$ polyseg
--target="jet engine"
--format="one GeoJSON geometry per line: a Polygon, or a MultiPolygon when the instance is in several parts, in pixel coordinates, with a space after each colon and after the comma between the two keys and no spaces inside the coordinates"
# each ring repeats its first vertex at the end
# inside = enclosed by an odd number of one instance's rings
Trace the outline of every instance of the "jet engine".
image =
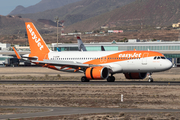
{"type": "Polygon", "coordinates": [[[142,79],[146,78],[147,74],[148,73],[124,73],[124,74],[127,80],[128,79],[142,79]]]}
{"type": "Polygon", "coordinates": [[[109,76],[109,72],[108,68],[104,67],[100,67],[102,66],[98,67],[91,67],[86,69],[85,74],[86,78],[89,79],[105,79],[109,76]]]}

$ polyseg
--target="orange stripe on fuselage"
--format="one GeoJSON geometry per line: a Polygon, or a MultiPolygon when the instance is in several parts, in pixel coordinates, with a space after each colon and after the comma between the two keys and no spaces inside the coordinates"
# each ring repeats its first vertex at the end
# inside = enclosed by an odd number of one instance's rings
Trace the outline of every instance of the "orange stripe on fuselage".
{"type": "Polygon", "coordinates": [[[97,65],[100,64],[111,63],[120,61],[124,61],[129,60],[136,59],[149,57],[160,56],[164,56],[164,55],[158,52],[150,51],[122,51],[124,52],[120,52],[106,56],[100,57],[102,58],[92,60],[84,63],[85,64],[93,64],[97,65]]]}

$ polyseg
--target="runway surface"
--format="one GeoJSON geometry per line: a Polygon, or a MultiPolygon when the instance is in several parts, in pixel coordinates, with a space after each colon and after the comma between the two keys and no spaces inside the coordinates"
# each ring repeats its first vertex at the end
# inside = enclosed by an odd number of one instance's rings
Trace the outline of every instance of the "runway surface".
{"type": "Polygon", "coordinates": [[[162,85],[160,86],[169,85],[174,85],[172,86],[176,85],[178,86],[180,85],[180,81],[155,81],[151,83],[150,83],[147,81],[117,81],[113,82],[99,81],[82,82],[80,81],[26,81],[28,80],[21,81],[23,80],[19,81],[11,80],[13,81],[0,81],[0,84],[68,84],[83,85],[162,85]]]}
{"type": "Polygon", "coordinates": [[[137,113],[156,112],[180,112],[180,110],[166,109],[129,109],[113,108],[84,108],[68,107],[34,107],[24,107],[8,106],[0,106],[0,108],[25,108],[41,109],[45,109],[48,111],[44,112],[32,113],[18,114],[6,115],[2,115],[1,114],[0,119],[12,119],[25,118],[42,117],[54,116],[67,115],[83,114],[98,113],[108,113],[123,112],[127,113],[128,112],[133,113],[137,113]]]}

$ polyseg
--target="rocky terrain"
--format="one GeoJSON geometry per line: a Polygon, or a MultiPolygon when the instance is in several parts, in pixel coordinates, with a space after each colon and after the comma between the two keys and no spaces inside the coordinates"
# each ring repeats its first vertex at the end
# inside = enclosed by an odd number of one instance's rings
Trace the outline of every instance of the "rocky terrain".
{"type": "MultiPolygon", "coordinates": [[[[84,43],[97,42],[111,42],[114,40],[118,42],[124,42],[125,38],[127,42],[127,39],[137,39],[149,41],[150,40],[156,40],[173,41],[178,41],[180,37],[179,36],[180,34],[178,30],[177,30],[171,29],[173,30],[159,30],[143,31],[127,32],[115,34],[111,34],[105,33],[105,37],[104,34],[97,34],[100,36],[92,36],[96,34],[90,35],[81,35],[82,40],[84,43]]],[[[0,35],[0,42],[5,43],[18,44],[22,45],[26,45],[27,43],[27,38],[24,38],[24,34],[20,34],[19,36],[17,35],[9,35],[11,36],[4,35],[0,35]]],[[[56,43],[57,41],[57,35],[55,34],[42,34],[44,31],[40,29],[37,30],[40,30],[40,34],[41,34],[46,43],[50,44],[52,43],[56,43]]],[[[64,37],[59,37],[59,42],[62,43],[77,43],[77,40],[75,36],[62,36],[64,37]]],[[[53,30],[55,31],[57,29],[50,29],[48,30],[53,30]]]]}

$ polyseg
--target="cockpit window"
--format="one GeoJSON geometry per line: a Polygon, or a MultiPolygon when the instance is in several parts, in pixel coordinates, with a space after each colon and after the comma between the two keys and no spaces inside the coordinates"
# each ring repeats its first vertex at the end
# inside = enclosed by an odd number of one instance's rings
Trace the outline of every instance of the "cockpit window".
{"type": "Polygon", "coordinates": [[[166,57],[162,56],[164,57],[160,56],[156,56],[155,55],[154,60],[159,59],[166,59],[166,57]]]}

